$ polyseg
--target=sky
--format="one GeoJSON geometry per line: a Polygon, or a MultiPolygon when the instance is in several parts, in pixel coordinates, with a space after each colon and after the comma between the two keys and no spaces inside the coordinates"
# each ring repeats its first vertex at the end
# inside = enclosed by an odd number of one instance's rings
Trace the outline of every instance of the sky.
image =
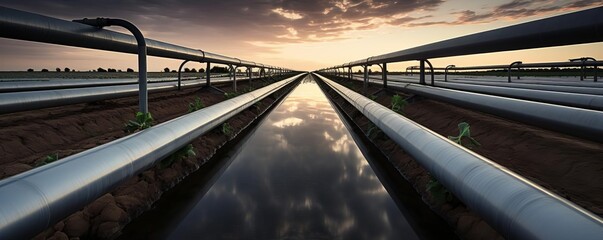
{"type": "MultiPolygon", "coordinates": [[[[202,0],[151,0],[147,1],[129,0],[112,0],[106,1],[90,0],[68,1],[0,0],[0,6],[12,8],[68,20],[84,18],[106,17],[121,18],[131,21],[141,29],[145,37],[205,51],[270,65],[299,70],[314,70],[465,35],[581,10],[602,6],[601,0],[495,0],[485,1],[463,0],[202,0]]],[[[84,71],[99,68],[138,69],[135,55],[0,38],[0,71],[23,71],[29,68],[40,69],[68,68],[84,71]]],[[[430,61],[437,67],[452,64],[459,66],[506,64],[514,61],[533,62],[553,62],[586,56],[603,59],[602,43],[596,43],[539,49],[435,59],[430,61]]],[[[182,61],[149,56],[148,71],[160,71],[165,67],[176,69],[182,61]]],[[[403,69],[418,63],[412,61],[388,65],[390,71],[403,69]]],[[[190,62],[186,67],[199,68],[205,65],[190,62]]],[[[110,27],[109,30],[124,31],[118,27],[110,27]]]]}

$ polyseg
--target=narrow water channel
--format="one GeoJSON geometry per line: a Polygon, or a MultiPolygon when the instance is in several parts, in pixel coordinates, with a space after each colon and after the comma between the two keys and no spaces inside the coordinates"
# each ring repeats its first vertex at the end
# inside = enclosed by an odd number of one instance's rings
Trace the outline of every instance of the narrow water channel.
{"type": "Polygon", "coordinates": [[[417,235],[377,177],[340,117],[314,80],[308,75],[242,142],[240,146],[217,172],[206,173],[206,179],[198,181],[203,183],[189,185],[179,201],[160,204],[154,211],[164,212],[145,220],[138,233],[127,229],[126,236],[176,239],[418,239],[417,235]]]}

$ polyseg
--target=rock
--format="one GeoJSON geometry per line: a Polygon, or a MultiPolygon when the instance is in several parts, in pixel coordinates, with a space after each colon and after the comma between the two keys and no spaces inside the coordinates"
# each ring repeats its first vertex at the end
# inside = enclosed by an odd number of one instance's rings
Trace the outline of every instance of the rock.
{"type": "Polygon", "coordinates": [[[88,218],[85,217],[82,211],[78,211],[70,216],[65,222],[65,226],[64,226],[63,230],[68,236],[73,237],[78,237],[82,236],[88,232],[90,227],[90,223],[88,218]]]}
{"type": "Polygon", "coordinates": [[[93,216],[92,217],[100,215],[101,211],[105,208],[105,206],[112,203],[114,204],[115,202],[114,197],[110,194],[105,194],[87,206],[85,209],[89,216],[93,216]]]}
{"type": "Polygon", "coordinates": [[[100,221],[100,223],[109,222],[125,222],[127,219],[127,215],[125,211],[120,208],[115,204],[108,204],[102,211],[99,217],[98,216],[98,221],[100,221]]]}
{"type": "Polygon", "coordinates": [[[61,222],[59,222],[53,226],[53,229],[56,231],[62,231],[64,228],[65,224],[62,220],[61,222]]]}
{"type": "Polygon", "coordinates": [[[114,198],[118,206],[127,212],[127,213],[137,215],[144,207],[142,202],[137,198],[130,196],[119,196],[114,198]]]}
{"type": "Polygon", "coordinates": [[[178,172],[175,170],[171,168],[167,168],[162,171],[161,172],[158,177],[163,183],[171,184],[174,181],[178,178],[178,172]]]}
{"type": "Polygon", "coordinates": [[[151,182],[155,181],[155,172],[152,170],[147,170],[141,174],[141,179],[142,179],[147,182],[151,182]]]}
{"type": "Polygon", "coordinates": [[[58,231],[56,232],[49,238],[47,239],[50,240],[69,240],[69,239],[68,235],[63,232],[58,231]]]}
{"type": "Polygon", "coordinates": [[[109,239],[116,235],[121,229],[121,226],[116,222],[104,222],[99,225],[96,237],[100,239],[109,239]]]}

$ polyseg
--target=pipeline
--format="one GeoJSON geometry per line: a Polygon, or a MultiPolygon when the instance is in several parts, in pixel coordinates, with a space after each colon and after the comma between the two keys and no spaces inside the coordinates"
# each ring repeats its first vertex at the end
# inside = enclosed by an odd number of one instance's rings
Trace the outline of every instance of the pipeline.
{"type": "Polygon", "coordinates": [[[550,103],[581,108],[599,110],[603,110],[603,96],[595,95],[581,94],[562,92],[546,91],[529,89],[511,88],[496,86],[475,85],[458,83],[444,82],[437,82],[435,85],[439,87],[481,93],[506,97],[516,98],[534,101],[550,103]]]}
{"type": "MultiPolygon", "coordinates": [[[[137,85],[119,85],[117,86],[94,87],[37,91],[5,93],[0,93],[0,114],[10,113],[74,104],[98,101],[138,95],[139,89],[137,85]]],[[[162,82],[158,83],[150,84],[148,88],[148,92],[159,92],[173,90],[178,88],[176,84],[172,82],[162,82]]],[[[183,88],[188,88],[204,86],[204,82],[192,80],[181,83],[183,88]]],[[[217,82],[226,82],[230,80],[224,79],[217,82]]]]}
{"type": "Polygon", "coordinates": [[[512,239],[600,239],[603,234],[603,219],[562,198],[488,159],[470,151],[459,145],[371,100],[320,75],[316,75],[369,119],[425,168],[449,190],[470,208],[486,220],[489,224],[506,237],[512,239]]]}
{"type": "Polygon", "coordinates": [[[571,135],[600,142],[603,142],[603,112],[599,111],[524,100],[462,91],[414,84],[406,84],[405,86],[397,88],[398,90],[415,94],[429,98],[469,108],[479,111],[526,123],[558,132],[562,132],[571,135]]]}
{"type": "Polygon", "coordinates": [[[304,74],[299,74],[259,89],[196,111],[150,128],[46,165],[0,181],[0,235],[4,239],[22,239],[31,237],[106,193],[110,191],[124,181],[152,166],[161,159],[171,154],[221,123],[278,90],[295,81],[304,74]]]}

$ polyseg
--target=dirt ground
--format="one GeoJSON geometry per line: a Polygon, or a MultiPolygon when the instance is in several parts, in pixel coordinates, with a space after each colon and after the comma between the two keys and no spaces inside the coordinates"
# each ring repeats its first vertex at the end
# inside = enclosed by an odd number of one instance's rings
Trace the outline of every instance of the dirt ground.
{"type": "MultiPolygon", "coordinates": [[[[414,97],[404,109],[404,116],[444,136],[455,136],[459,134],[458,123],[465,122],[470,123],[471,135],[482,145],[471,149],[473,151],[494,161],[594,213],[603,217],[603,144],[577,138],[475,111],[465,109],[449,104],[427,99],[414,97]]],[[[370,137],[373,141],[423,197],[426,202],[455,228],[460,237],[467,239],[487,239],[500,238],[501,236],[463,204],[455,200],[442,202],[435,199],[427,189],[427,185],[431,178],[426,170],[418,164],[390,139],[382,133],[376,134],[372,133],[370,137]]],[[[354,121],[367,133],[371,125],[368,120],[352,106],[344,103],[344,110],[354,117],[354,121]]],[[[390,91],[383,91],[375,95],[376,101],[389,108],[393,94],[409,97],[410,96],[390,91]]],[[[362,82],[344,83],[358,92],[362,92],[362,82]]],[[[379,90],[379,86],[371,86],[368,92],[373,94],[379,90]]],[[[331,91],[331,95],[339,102],[344,101],[331,91]]]]}
{"type": "MultiPolygon", "coordinates": [[[[3,157],[0,161],[0,178],[5,178],[32,169],[48,156],[58,154],[59,159],[114,140],[129,135],[123,131],[125,122],[134,118],[134,114],[137,110],[137,96],[118,99],[9,114],[0,115],[0,151],[3,157]]],[[[217,150],[262,114],[277,98],[290,90],[290,85],[269,96],[253,107],[247,109],[227,121],[232,128],[234,134],[226,135],[219,129],[215,129],[192,142],[197,156],[173,162],[169,167],[156,166],[127,181],[112,192],[107,194],[43,232],[37,235],[36,239],[56,239],[91,238],[110,239],[116,237],[125,225],[150,207],[162,194],[211,158],[217,150]]],[[[223,94],[213,90],[193,88],[178,92],[174,91],[149,94],[149,111],[153,114],[154,125],[187,114],[189,104],[199,97],[206,107],[227,99],[223,94]]],[[[275,81],[266,81],[255,80],[251,86],[247,81],[238,82],[237,89],[241,92],[264,86],[275,81]]],[[[232,92],[231,84],[216,86],[226,92],[232,92]]]]}

